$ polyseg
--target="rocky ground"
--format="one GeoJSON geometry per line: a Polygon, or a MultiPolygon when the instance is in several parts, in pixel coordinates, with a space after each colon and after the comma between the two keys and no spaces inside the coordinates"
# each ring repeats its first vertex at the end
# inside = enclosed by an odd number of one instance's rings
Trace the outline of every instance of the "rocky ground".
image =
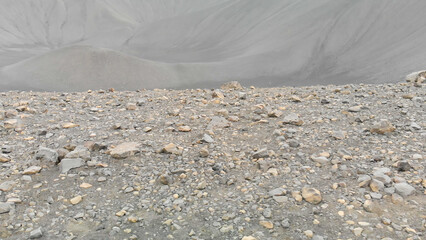
{"type": "Polygon", "coordinates": [[[163,90],[118,92],[107,90],[72,93],[0,92],[0,239],[236,239],[240,240],[287,239],[425,239],[426,222],[425,121],[425,89],[408,83],[376,85],[316,86],[295,88],[289,87],[268,89],[242,88],[236,83],[229,83],[216,90],[163,90]]]}

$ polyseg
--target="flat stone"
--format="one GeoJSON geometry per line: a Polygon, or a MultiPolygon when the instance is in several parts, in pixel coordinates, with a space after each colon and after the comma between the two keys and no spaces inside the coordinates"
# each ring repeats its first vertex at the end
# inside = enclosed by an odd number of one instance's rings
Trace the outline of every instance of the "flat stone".
{"type": "Polygon", "coordinates": [[[183,132],[190,132],[191,130],[192,129],[188,126],[179,126],[178,129],[178,131],[183,132]]]}
{"type": "Polygon", "coordinates": [[[71,158],[80,158],[85,160],[88,161],[91,159],[91,155],[89,149],[83,146],[77,146],[75,149],[70,152],[66,154],[64,158],[70,159],[71,158]]]}
{"type": "Polygon", "coordinates": [[[311,156],[312,161],[322,164],[327,164],[331,161],[325,157],[321,156],[317,157],[318,156],[311,156]]]}
{"type": "Polygon", "coordinates": [[[265,148],[263,149],[261,149],[255,152],[252,157],[254,159],[265,158],[269,157],[269,154],[267,149],[265,148]]]}
{"type": "Polygon", "coordinates": [[[352,107],[351,107],[347,110],[350,112],[357,112],[361,111],[361,106],[354,106],[352,107]]]}
{"type": "Polygon", "coordinates": [[[59,165],[60,167],[60,172],[63,173],[67,173],[69,170],[83,166],[84,162],[84,160],[80,158],[64,158],[66,159],[62,159],[59,165]]]}
{"type": "Polygon", "coordinates": [[[80,187],[85,189],[93,187],[92,186],[92,185],[88,183],[84,183],[80,184],[80,187]]]}
{"type": "Polygon", "coordinates": [[[63,122],[62,127],[66,129],[78,127],[79,125],[74,123],[68,122],[65,123],[64,124],[63,122]]]}
{"type": "Polygon", "coordinates": [[[32,175],[40,172],[42,168],[43,167],[36,166],[32,166],[24,170],[22,174],[27,175],[32,175]]]}
{"type": "Polygon", "coordinates": [[[257,240],[255,237],[251,236],[245,236],[240,240],[257,240]]]}
{"type": "Polygon", "coordinates": [[[275,189],[274,189],[268,192],[269,195],[272,196],[282,196],[286,194],[288,192],[283,188],[277,188],[275,189]]]}
{"type": "Polygon", "coordinates": [[[288,197],[286,196],[273,196],[273,198],[276,202],[280,203],[284,203],[288,201],[288,197]]]}
{"type": "Polygon", "coordinates": [[[139,153],[139,143],[133,142],[126,142],[121,144],[120,144],[114,148],[110,151],[110,155],[114,158],[118,159],[122,159],[127,158],[136,154],[139,153]]]}

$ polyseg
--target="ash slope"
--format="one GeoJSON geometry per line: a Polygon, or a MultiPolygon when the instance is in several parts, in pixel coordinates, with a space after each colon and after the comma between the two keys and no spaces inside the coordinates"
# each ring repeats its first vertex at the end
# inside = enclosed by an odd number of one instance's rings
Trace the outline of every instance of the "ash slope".
{"type": "MultiPolygon", "coordinates": [[[[73,83],[76,74],[89,85],[100,89],[104,83],[117,88],[122,87],[121,83],[110,82],[106,79],[92,78],[87,68],[75,69],[71,75],[62,74],[59,82],[48,77],[33,81],[28,76],[51,76],[55,74],[35,67],[40,63],[26,60],[74,45],[86,45],[98,48],[106,48],[132,56],[134,61],[150,61],[151,65],[175,69],[162,74],[170,77],[162,81],[154,81],[155,85],[146,85],[143,79],[133,85],[126,85],[126,89],[161,87],[176,87],[196,87],[217,86],[221,81],[238,80],[244,83],[260,86],[335,84],[355,83],[359,82],[378,83],[396,81],[408,73],[423,68],[426,61],[426,20],[422,11],[426,6],[426,2],[420,0],[398,1],[394,0],[356,1],[309,0],[305,1],[273,0],[262,2],[252,0],[244,1],[218,0],[198,1],[170,1],[164,2],[147,0],[141,1],[69,1],[20,1],[8,1],[0,7],[0,49],[1,85],[7,81],[17,83],[12,88],[29,89],[47,82],[51,89],[62,90],[63,83],[79,85],[81,91],[89,87],[73,83]],[[9,72],[8,66],[13,64],[16,74],[9,72]],[[20,69],[16,66],[24,66],[29,69],[20,69]],[[14,65],[25,60],[25,64],[14,65]]],[[[126,69],[116,68],[118,78],[128,79],[126,69]]],[[[150,79],[157,79],[148,72],[141,75],[150,79]]],[[[54,60],[46,65],[56,65],[54,60]]],[[[95,62],[88,65],[101,64],[95,62]]]]}

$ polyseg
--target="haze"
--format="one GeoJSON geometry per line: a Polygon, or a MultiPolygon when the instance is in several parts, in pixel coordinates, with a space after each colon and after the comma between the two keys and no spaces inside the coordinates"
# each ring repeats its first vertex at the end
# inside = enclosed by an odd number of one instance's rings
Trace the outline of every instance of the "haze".
{"type": "Polygon", "coordinates": [[[0,7],[0,90],[74,91],[114,88],[118,90],[132,90],[144,88],[183,88],[216,87],[224,82],[236,80],[243,84],[263,87],[303,85],[398,82],[408,73],[425,68],[426,58],[426,0],[302,0],[201,0],[93,0],[2,0],[0,7]]]}

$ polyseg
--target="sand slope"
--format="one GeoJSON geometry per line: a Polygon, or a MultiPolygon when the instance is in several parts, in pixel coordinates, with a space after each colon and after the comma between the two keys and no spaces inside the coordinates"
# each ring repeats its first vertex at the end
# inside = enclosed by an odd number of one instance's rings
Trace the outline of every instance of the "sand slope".
{"type": "Polygon", "coordinates": [[[12,79],[16,80],[5,83],[10,87],[17,88],[24,85],[27,89],[58,91],[80,91],[85,89],[114,88],[119,89],[165,87],[169,86],[173,87],[177,84],[176,75],[172,69],[164,64],[146,61],[117,52],[105,49],[97,48],[86,46],[73,46],[50,52],[41,56],[34,57],[28,60],[12,65],[5,67],[4,72],[6,79],[12,79]]]}
{"type": "MultiPolygon", "coordinates": [[[[375,83],[399,81],[407,73],[423,68],[426,61],[426,19],[423,12],[426,2],[421,0],[400,1],[396,0],[340,0],[312,0],[298,1],[292,0],[246,1],[222,0],[175,0],[161,1],[151,0],[97,1],[67,0],[5,0],[0,7],[0,69],[0,80],[4,84],[14,82],[14,88],[23,89],[48,85],[50,90],[61,89],[65,86],[78,86],[82,89],[110,86],[132,89],[141,87],[213,87],[224,81],[235,80],[259,86],[304,85],[333,83],[338,84],[366,82],[375,83]],[[124,85],[109,78],[99,78],[109,74],[92,72],[104,70],[100,66],[102,62],[86,63],[99,68],[75,68],[69,72],[62,72],[60,81],[49,76],[58,76],[59,68],[41,67],[37,59],[42,60],[45,66],[55,65],[57,59],[50,52],[75,45],[109,49],[135,58],[127,58],[128,64],[136,66],[141,62],[150,63],[143,68],[145,79],[159,79],[159,75],[168,76],[160,81],[130,80],[124,85]],[[84,79],[86,86],[75,83],[77,76],[84,79]],[[150,76],[149,66],[153,68],[154,76],[150,76]],[[158,73],[158,69],[168,69],[163,73],[158,73]]],[[[117,79],[138,79],[132,74],[136,71],[112,63],[117,79]]],[[[74,59],[63,55],[62,66],[73,65],[74,59]]],[[[122,58],[107,56],[108,61],[122,58]]]]}

